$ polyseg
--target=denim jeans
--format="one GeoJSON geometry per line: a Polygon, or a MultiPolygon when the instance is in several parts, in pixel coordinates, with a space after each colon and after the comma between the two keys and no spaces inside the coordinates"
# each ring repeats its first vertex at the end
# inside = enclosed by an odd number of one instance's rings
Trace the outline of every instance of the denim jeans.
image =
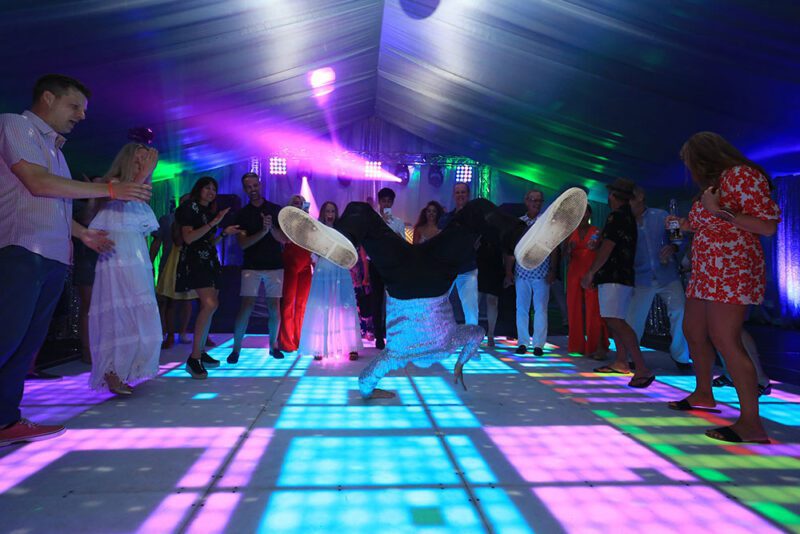
{"type": "Polygon", "coordinates": [[[7,246],[0,249],[0,324],[3,330],[0,336],[0,427],[14,423],[21,418],[20,406],[23,394],[25,376],[30,369],[36,354],[43,343],[54,311],[64,286],[67,265],[44,257],[18,246],[7,246]]]}

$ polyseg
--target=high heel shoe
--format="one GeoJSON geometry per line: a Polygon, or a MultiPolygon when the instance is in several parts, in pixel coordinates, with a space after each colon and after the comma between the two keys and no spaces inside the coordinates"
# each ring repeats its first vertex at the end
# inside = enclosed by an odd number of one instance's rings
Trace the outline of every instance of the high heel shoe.
{"type": "Polygon", "coordinates": [[[463,372],[464,363],[457,362],[454,368],[455,385],[458,385],[460,381],[463,388],[466,392],[467,388],[464,381],[463,372]]]}
{"type": "Polygon", "coordinates": [[[124,383],[116,373],[111,372],[105,374],[105,380],[108,386],[109,391],[118,395],[127,396],[131,395],[133,391],[128,385],[124,383]]]}

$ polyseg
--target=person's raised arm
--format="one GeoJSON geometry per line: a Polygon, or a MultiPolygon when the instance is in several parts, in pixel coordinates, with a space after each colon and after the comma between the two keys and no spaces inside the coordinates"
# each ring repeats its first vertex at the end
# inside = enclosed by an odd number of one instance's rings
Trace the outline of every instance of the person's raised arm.
{"type": "Polygon", "coordinates": [[[89,183],[68,179],[51,173],[44,167],[21,160],[10,167],[12,171],[29,191],[35,196],[76,199],[83,198],[102,198],[109,197],[113,199],[150,201],[152,189],[150,185],[135,183],[89,183]]]}

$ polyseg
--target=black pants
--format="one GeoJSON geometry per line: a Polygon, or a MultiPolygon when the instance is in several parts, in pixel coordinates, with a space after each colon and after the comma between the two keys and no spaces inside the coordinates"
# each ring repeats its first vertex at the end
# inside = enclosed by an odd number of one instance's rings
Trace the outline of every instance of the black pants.
{"type": "Polygon", "coordinates": [[[428,298],[443,295],[449,290],[458,273],[458,268],[473,257],[478,239],[488,239],[500,246],[503,251],[510,253],[527,228],[523,222],[499,211],[494,204],[484,199],[475,199],[463,207],[437,236],[421,244],[412,245],[392,231],[368,204],[361,202],[353,202],[348,205],[335,225],[336,229],[350,239],[355,246],[363,245],[371,260],[371,264],[383,279],[387,292],[393,297],[399,299],[428,298]]]}
{"type": "Polygon", "coordinates": [[[385,291],[385,285],[378,269],[370,258],[369,267],[370,286],[371,292],[369,296],[371,301],[372,315],[374,334],[376,340],[384,340],[386,336],[385,291]]]}

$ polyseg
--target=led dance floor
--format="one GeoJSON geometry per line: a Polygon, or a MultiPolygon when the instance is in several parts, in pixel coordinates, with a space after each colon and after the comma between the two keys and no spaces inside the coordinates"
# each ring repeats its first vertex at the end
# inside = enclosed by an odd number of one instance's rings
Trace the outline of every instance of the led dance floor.
{"type": "Polygon", "coordinates": [[[117,532],[164,533],[373,533],[687,532],[756,533],[800,532],[800,388],[776,383],[772,396],[762,397],[761,410],[775,445],[727,444],[704,437],[703,430],[735,419],[738,405],[733,388],[717,389],[720,413],[669,411],[665,401],[683,398],[694,380],[677,372],[666,354],[650,351],[644,354],[660,374],[657,382],[645,391],[627,388],[627,377],[600,375],[590,371],[597,363],[563,351],[564,338],[552,338],[543,357],[515,355],[511,344],[481,349],[481,359],[466,365],[467,392],[452,383],[454,358],[428,369],[407,368],[384,379],[380,386],[398,393],[395,399],[364,402],[359,396],[356,376],[377,352],[368,348],[359,361],[319,361],[289,353],[283,361],[268,357],[266,336],[247,336],[238,366],[224,364],[230,347],[229,337],[216,336],[221,345],[209,352],[224,362],[204,381],[192,381],[181,367],[187,346],[164,351],[160,376],[137,386],[130,399],[89,391],[87,368],[76,361],[57,368],[64,380],[27,382],[23,414],[39,422],[66,422],[70,430],[57,439],[0,449],[0,531],[12,533],[117,532]]]}

